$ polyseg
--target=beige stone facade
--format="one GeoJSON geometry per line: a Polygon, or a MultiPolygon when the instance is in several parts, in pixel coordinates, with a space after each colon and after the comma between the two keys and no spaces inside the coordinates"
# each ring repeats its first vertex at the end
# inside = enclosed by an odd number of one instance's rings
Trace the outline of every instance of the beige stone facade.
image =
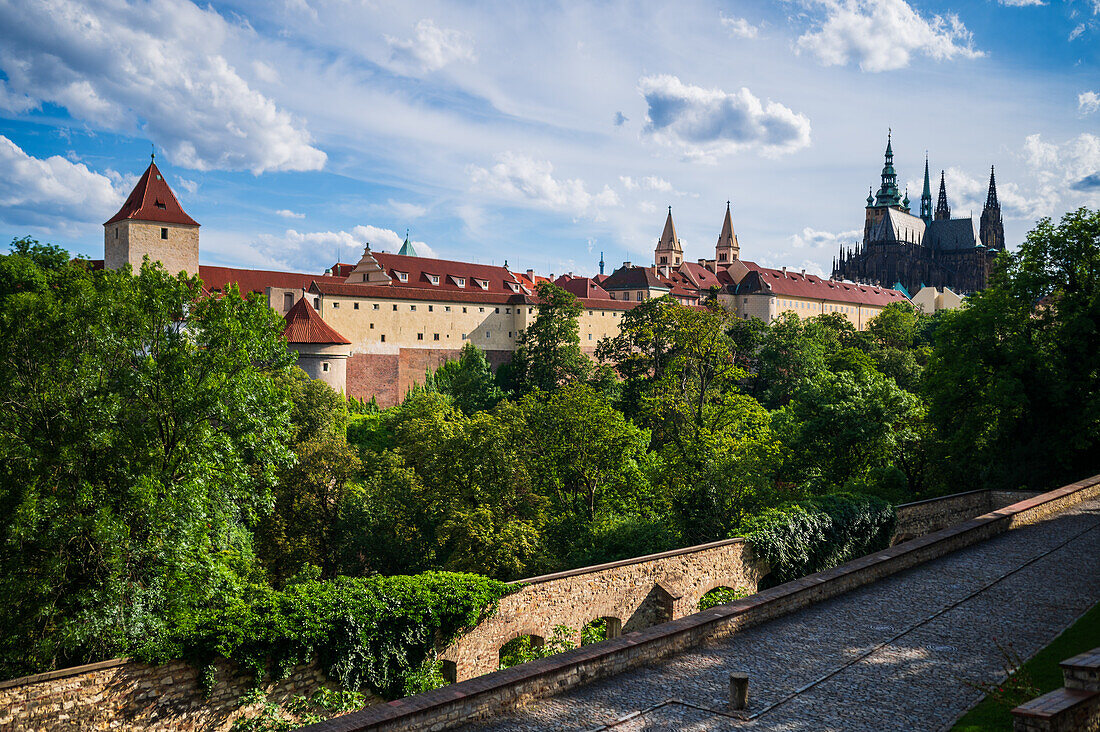
{"type": "Polygon", "coordinates": [[[190,275],[197,275],[199,270],[199,226],[157,222],[149,222],[127,219],[109,224],[104,227],[105,245],[105,267],[115,269],[129,263],[135,272],[140,270],[144,256],[148,256],[153,261],[160,261],[170,273],[175,274],[183,270],[190,275]]]}

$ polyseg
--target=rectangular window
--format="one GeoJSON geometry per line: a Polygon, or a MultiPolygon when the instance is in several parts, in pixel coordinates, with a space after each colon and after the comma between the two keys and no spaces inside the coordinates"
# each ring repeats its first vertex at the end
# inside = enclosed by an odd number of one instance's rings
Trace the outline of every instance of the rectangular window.
{"type": "Polygon", "coordinates": [[[399,310],[398,309],[398,305],[397,304],[393,304],[392,306],[392,310],[395,311],[399,310]]]}
{"type": "Polygon", "coordinates": [[[506,308],[506,314],[511,314],[511,308],[506,308]]]}
{"type": "Polygon", "coordinates": [[[114,232],[116,241],[119,237],[119,229],[117,226],[114,232]]]}
{"type": "Polygon", "coordinates": [[[483,313],[485,312],[485,308],[483,307],[479,307],[479,312],[483,313]]]}
{"type": "Polygon", "coordinates": [[[385,342],[386,338],[385,334],[382,334],[380,337],[380,342],[385,342]]]}
{"type": "Polygon", "coordinates": [[[416,305],[410,305],[410,311],[416,311],[417,307],[416,305]]]}
{"type": "Polygon", "coordinates": [[[451,311],[451,307],[449,306],[445,306],[445,312],[449,312],[451,311]]]}
{"type": "Polygon", "coordinates": [[[468,334],[464,333],[462,335],[462,340],[466,340],[467,339],[467,335],[468,334]]]}
{"type": "Polygon", "coordinates": [[[324,372],[328,372],[329,370],[329,363],[327,362],[322,362],[322,371],[324,372]]]}
{"type": "Polygon", "coordinates": [[[440,340],[440,334],[436,333],[434,334],[433,335],[433,340],[438,341],[440,340]]]}
{"type": "Polygon", "coordinates": [[[284,293],[284,310],[288,310],[292,308],[294,304],[294,293],[284,293]]]}
{"type": "Polygon", "coordinates": [[[333,309],[337,309],[339,306],[339,302],[334,302],[333,301],[332,306],[333,309]]]}
{"type": "Polygon", "coordinates": [[[417,335],[417,339],[418,341],[422,341],[424,337],[424,334],[422,333],[418,333],[417,335]]]}
{"type": "Polygon", "coordinates": [[[353,309],[358,310],[359,308],[359,303],[357,302],[353,304],[353,309]]]}
{"type": "Polygon", "coordinates": [[[636,296],[637,301],[639,301],[639,302],[643,300],[643,292],[639,291],[636,296]]]}
{"type": "Polygon", "coordinates": [[[314,309],[320,309],[320,299],[316,297],[314,299],[314,309]]]}
{"type": "Polygon", "coordinates": [[[376,304],[373,304],[373,310],[378,310],[380,309],[380,305],[378,303],[374,303],[376,304]]]}
{"type": "Polygon", "coordinates": [[[490,331],[486,330],[488,331],[485,331],[485,335],[486,339],[490,338],[490,331]]]}
{"type": "Polygon", "coordinates": [[[161,230],[161,239],[166,240],[168,239],[168,228],[166,227],[162,227],[161,230]]]}
{"type": "Polygon", "coordinates": [[[434,308],[433,304],[428,306],[428,311],[431,312],[433,312],[434,308]]]}
{"type": "Polygon", "coordinates": [[[467,307],[463,307],[462,309],[462,313],[467,313],[467,307]]]}
{"type": "Polygon", "coordinates": [[[374,329],[375,325],[374,323],[370,323],[369,325],[370,329],[374,329]]]}
{"type": "Polygon", "coordinates": [[[588,336],[588,340],[592,340],[592,336],[593,337],[591,333],[589,333],[588,336]]]}
{"type": "Polygon", "coordinates": [[[500,310],[499,307],[496,307],[495,309],[495,313],[498,314],[499,314],[500,310]]]}

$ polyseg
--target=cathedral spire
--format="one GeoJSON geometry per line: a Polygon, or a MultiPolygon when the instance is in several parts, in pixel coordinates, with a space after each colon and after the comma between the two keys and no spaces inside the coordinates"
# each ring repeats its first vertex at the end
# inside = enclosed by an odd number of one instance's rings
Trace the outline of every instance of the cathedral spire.
{"type": "Polygon", "coordinates": [[[923,188],[920,207],[920,217],[926,224],[930,224],[933,219],[932,197],[930,187],[929,166],[927,154],[924,175],[923,188]]]}
{"type": "Polygon", "coordinates": [[[991,172],[987,200],[980,219],[979,238],[983,245],[994,250],[1003,250],[1005,247],[1003,221],[997,196],[994,171],[991,166],[991,172]]]}
{"type": "Polygon", "coordinates": [[[943,220],[950,219],[950,209],[948,205],[945,184],[945,172],[941,170],[941,178],[937,205],[935,212],[934,220],[943,220]]]}
{"type": "Polygon", "coordinates": [[[888,142],[885,153],[885,160],[881,175],[882,182],[880,188],[875,197],[875,206],[901,206],[901,196],[897,187],[897,176],[893,163],[892,136],[892,130],[888,135],[888,142]]]}
{"type": "Polygon", "coordinates": [[[655,264],[678,266],[683,262],[683,250],[676,233],[671,211],[670,206],[662,234],[655,250],[655,264]]]}

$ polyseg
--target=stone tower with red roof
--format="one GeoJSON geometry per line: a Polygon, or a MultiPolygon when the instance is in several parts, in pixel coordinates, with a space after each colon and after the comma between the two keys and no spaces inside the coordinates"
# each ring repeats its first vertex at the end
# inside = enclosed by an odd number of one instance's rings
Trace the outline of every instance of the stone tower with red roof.
{"type": "Polygon", "coordinates": [[[151,260],[161,262],[170,273],[186,272],[192,276],[199,273],[199,224],[184,211],[153,160],[118,212],[104,224],[105,234],[105,267],[118,268],[129,263],[134,270],[140,269],[144,256],[148,255],[151,260]]]}

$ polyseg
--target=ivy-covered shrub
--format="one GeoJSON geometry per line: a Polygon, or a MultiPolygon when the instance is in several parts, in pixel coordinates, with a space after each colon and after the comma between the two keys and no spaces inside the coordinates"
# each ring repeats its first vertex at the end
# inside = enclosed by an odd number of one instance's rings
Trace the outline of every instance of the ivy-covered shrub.
{"type": "Polygon", "coordinates": [[[771,564],[771,571],[760,583],[761,590],[835,566],[851,559],[888,547],[896,524],[896,512],[892,504],[880,498],[855,494],[833,494],[809,498],[766,510],[744,522],[735,535],[744,536],[758,556],[771,564]]]}
{"type": "Polygon", "coordinates": [[[358,578],[340,577],[330,581],[309,580],[291,584],[281,591],[257,584],[234,596],[220,598],[192,615],[174,619],[166,635],[153,641],[136,655],[143,660],[157,663],[180,657],[211,670],[217,657],[231,659],[258,676],[284,678],[294,665],[317,658],[326,672],[348,690],[367,688],[392,699],[404,694],[408,678],[421,673],[425,660],[430,658],[437,642],[445,645],[496,609],[498,599],[516,588],[479,575],[429,572],[420,575],[358,578]]]}
{"type": "Polygon", "coordinates": [[[749,596],[750,592],[739,588],[717,587],[704,594],[697,604],[697,608],[700,612],[716,606],[726,604],[749,596]]]}

